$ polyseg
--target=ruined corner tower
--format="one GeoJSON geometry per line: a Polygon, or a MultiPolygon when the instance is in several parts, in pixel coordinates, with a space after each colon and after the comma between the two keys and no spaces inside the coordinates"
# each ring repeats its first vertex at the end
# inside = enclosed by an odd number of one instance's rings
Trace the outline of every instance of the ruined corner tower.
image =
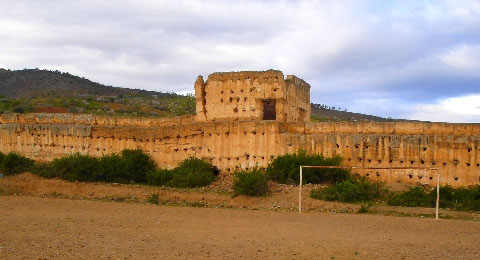
{"type": "Polygon", "coordinates": [[[252,71],[217,73],[210,74],[205,83],[202,76],[198,76],[195,85],[196,107],[196,121],[216,121],[235,120],[239,121],[258,120],[273,120],[281,122],[308,122],[310,119],[311,108],[310,107],[310,85],[303,80],[293,75],[288,75],[286,79],[281,71],[271,70],[258,72],[252,71]]]}

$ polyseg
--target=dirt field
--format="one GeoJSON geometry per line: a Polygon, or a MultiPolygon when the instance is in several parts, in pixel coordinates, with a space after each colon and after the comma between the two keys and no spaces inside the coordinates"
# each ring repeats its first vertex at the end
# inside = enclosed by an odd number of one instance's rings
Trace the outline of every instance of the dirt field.
{"type": "Polygon", "coordinates": [[[285,212],[161,206],[135,203],[121,203],[15,196],[0,196],[0,258],[5,259],[480,259],[480,221],[442,220],[436,221],[432,219],[346,214],[313,213],[301,214],[285,212]]]}
{"type": "Polygon", "coordinates": [[[441,211],[443,218],[457,218],[436,221],[432,219],[434,210],[430,208],[412,208],[392,207],[379,204],[373,205],[369,214],[354,214],[360,206],[356,204],[335,203],[309,199],[308,192],[311,187],[306,187],[303,198],[305,213],[298,215],[297,211],[298,189],[292,186],[271,184],[272,195],[261,198],[234,197],[214,187],[187,190],[135,185],[71,182],[55,179],[44,179],[28,173],[15,176],[0,178],[0,212],[0,259],[375,259],[480,259],[480,217],[478,213],[457,212],[446,210],[441,211]],[[160,205],[146,204],[147,198],[153,194],[159,194],[160,205]]]}
{"type": "MultiPolygon", "coordinates": [[[[219,188],[215,186],[199,189],[176,189],[138,185],[131,185],[103,183],[70,182],[58,179],[45,179],[29,173],[0,178],[0,195],[24,195],[42,197],[105,201],[145,203],[151,194],[159,194],[160,204],[167,205],[241,209],[268,210],[292,212],[298,211],[298,187],[288,185],[270,184],[271,195],[260,198],[252,198],[241,196],[232,198],[231,193],[225,192],[224,184],[219,188]]],[[[338,203],[312,199],[308,196],[312,186],[305,186],[302,198],[303,202],[302,207],[305,212],[355,213],[360,208],[359,204],[338,203]]],[[[432,218],[435,212],[434,208],[415,208],[393,207],[382,204],[373,204],[370,209],[370,214],[423,217],[432,218]]],[[[452,218],[466,220],[480,220],[480,213],[457,212],[449,210],[441,210],[439,215],[443,218],[452,218]]],[[[391,187],[398,190],[406,187],[391,187]]]]}

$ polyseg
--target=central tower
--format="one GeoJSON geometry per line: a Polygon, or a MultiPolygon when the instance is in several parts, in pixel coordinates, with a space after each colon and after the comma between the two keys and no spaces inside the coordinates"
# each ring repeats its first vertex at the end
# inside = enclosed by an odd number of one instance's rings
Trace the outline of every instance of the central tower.
{"type": "Polygon", "coordinates": [[[215,121],[236,120],[240,121],[255,120],[274,120],[282,122],[305,122],[310,120],[311,107],[310,106],[310,85],[303,80],[293,75],[288,75],[286,79],[281,71],[271,70],[258,72],[251,71],[216,73],[210,74],[205,83],[202,76],[198,76],[195,85],[196,107],[196,121],[215,121]]]}

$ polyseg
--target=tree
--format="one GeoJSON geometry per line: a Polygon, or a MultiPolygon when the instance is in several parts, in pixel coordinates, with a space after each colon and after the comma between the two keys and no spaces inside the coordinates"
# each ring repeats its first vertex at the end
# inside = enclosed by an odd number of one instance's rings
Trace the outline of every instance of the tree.
{"type": "Polygon", "coordinates": [[[168,105],[167,108],[170,113],[175,116],[178,116],[190,114],[195,114],[196,110],[196,100],[194,94],[190,93],[184,96],[180,95],[171,100],[168,105]]]}

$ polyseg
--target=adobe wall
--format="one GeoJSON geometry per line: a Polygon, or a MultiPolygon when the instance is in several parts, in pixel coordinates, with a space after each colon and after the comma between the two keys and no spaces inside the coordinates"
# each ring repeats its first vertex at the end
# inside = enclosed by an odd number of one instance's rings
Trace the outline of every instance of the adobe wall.
{"type": "MultiPolygon", "coordinates": [[[[163,119],[145,118],[111,117],[88,115],[54,114],[0,115],[0,151],[5,152],[16,151],[34,159],[48,161],[58,157],[77,152],[97,156],[119,152],[124,149],[142,148],[153,157],[160,167],[174,167],[182,160],[192,155],[210,160],[216,166],[226,175],[237,167],[247,168],[257,166],[265,167],[275,156],[294,152],[301,148],[310,153],[322,153],[327,156],[340,155],[344,158],[343,164],[350,166],[389,167],[439,167],[443,182],[455,186],[475,184],[480,183],[480,124],[412,123],[390,123],[350,122],[332,123],[285,123],[274,121],[240,121],[196,122],[193,117],[180,117],[163,119]]],[[[358,174],[382,181],[430,184],[434,183],[433,172],[420,170],[356,170],[358,174]]]]}

